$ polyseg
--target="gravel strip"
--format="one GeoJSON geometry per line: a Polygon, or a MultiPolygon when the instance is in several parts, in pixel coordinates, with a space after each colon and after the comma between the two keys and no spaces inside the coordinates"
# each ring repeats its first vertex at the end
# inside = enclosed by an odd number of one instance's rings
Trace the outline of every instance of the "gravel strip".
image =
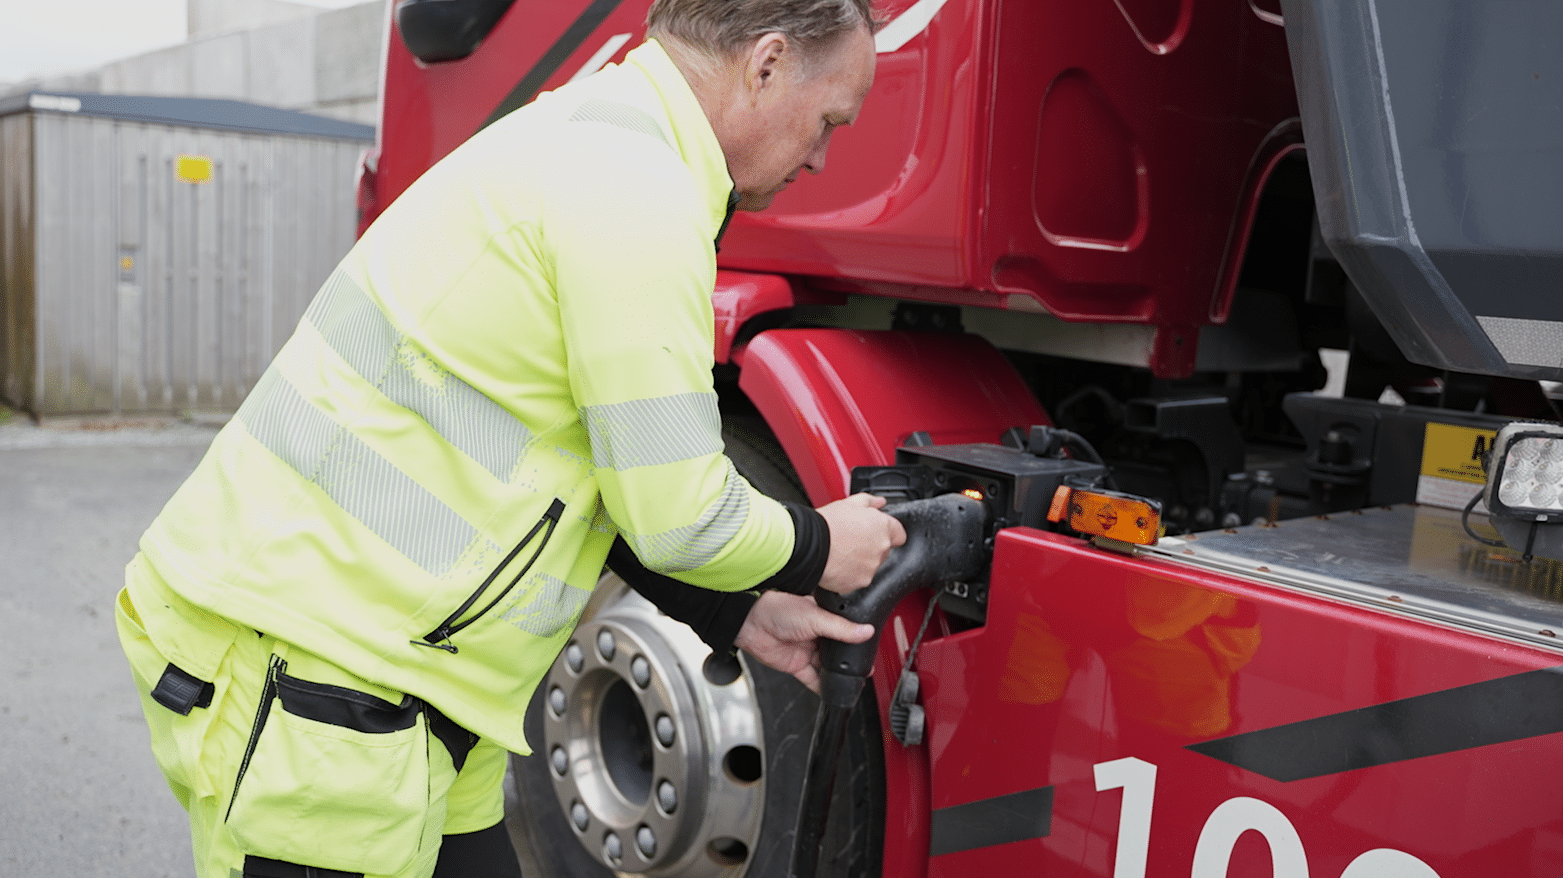
{"type": "Polygon", "coordinates": [[[77,447],[142,447],[203,446],[209,444],[222,425],[223,418],[177,419],[95,417],[91,418],[49,419],[40,425],[24,414],[0,407],[0,451],[7,450],[77,447]]]}

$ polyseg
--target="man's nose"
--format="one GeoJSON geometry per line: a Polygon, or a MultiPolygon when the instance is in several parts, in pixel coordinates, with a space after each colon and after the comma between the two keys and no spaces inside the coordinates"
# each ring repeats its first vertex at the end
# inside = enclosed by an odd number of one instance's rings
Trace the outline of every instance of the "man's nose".
{"type": "Polygon", "coordinates": [[[805,159],[803,167],[811,173],[816,175],[822,172],[825,167],[828,142],[821,142],[813,149],[805,159]]]}

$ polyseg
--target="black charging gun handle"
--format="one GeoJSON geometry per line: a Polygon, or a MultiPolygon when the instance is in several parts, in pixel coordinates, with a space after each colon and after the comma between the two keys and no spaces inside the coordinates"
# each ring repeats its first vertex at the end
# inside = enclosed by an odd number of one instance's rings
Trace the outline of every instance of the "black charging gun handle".
{"type": "Polygon", "coordinates": [[[821,663],[821,696],[826,704],[845,708],[854,704],[873,665],[882,626],[898,603],[915,589],[968,578],[980,572],[986,560],[984,537],[986,514],[982,503],[957,493],[887,506],[884,511],[900,521],[908,534],[905,544],[892,550],[868,587],[843,595],[817,589],[814,596],[819,606],[855,622],[875,625],[875,636],[862,644],[848,644],[826,639],[819,640],[821,663]]]}
{"type": "Polygon", "coordinates": [[[985,561],[984,535],[986,512],[981,503],[958,493],[891,505],[884,510],[902,523],[908,536],[905,544],[892,550],[867,587],[844,595],[816,589],[815,600],[821,607],[856,622],[873,624],[876,633],[863,644],[848,644],[823,638],[819,639],[821,698],[802,789],[790,875],[794,878],[816,878],[820,868],[837,763],[844,742],[847,723],[872,668],[883,626],[895,606],[914,589],[967,578],[979,573],[985,561]]]}

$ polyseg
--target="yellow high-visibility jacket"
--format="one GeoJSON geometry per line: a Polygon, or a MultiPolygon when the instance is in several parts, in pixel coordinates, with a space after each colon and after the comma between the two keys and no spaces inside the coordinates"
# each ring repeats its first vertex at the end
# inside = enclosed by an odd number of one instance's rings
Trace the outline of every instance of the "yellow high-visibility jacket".
{"type": "MultiPolygon", "coordinates": [[[[730,214],[732,185],[718,141],[682,75],[659,46],[649,41],[620,64],[546,95],[488,127],[427,172],[385,211],[322,287],[295,333],[140,543],[145,564],[131,565],[132,594],[146,575],[200,609],[297,645],[377,684],[423,697],[466,728],[523,754],[522,716],[530,693],[569,636],[618,533],[649,569],[707,589],[750,590],[787,565],[795,542],[789,511],[752,489],[724,455],[712,378],[714,243],[730,214]]],[[[211,661],[176,643],[158,643],[169,659],[197,677],[211,661]]]]}

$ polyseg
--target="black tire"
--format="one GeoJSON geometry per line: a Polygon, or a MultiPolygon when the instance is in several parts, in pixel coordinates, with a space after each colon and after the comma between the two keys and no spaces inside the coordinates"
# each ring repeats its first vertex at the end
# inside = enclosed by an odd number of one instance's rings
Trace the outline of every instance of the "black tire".
{"type": "MultiPolygon", "coordinates": [[[[763,807],[757,835],[749,840],[725,839],[693,871],[733,878],[785,878],[789,872],[798,806],[818,699],[796,680],[743,657],[741,672],[750,675],[763,738],[763,807]]],[[[534,697],[527,714],[526,735],[537,751],[535,756],[513,758],[506,791],[507,823],[527,878],[611,878],[615,873],[580,841],[557,795],[544,744],[545,682],[534,697]]],[[[882,855],[884,807],[884,766],[877,707],[870,687],[854,711],[837,776],[825,844],[827,856],[819,874],[824,878],[872,878],[879,874],[882,855]]],[[[784,454],[759,418],[724,418],[723,432],[727,453],[739,471],[759,490],[778,499],[804,501],[802,490],[784,454]]],[[[616,587],[600,587],[581,624],[607,608],[627,591],[620,582],[616,587]]],[[[678,625],[662,616],[662,624],[678,625]]],[[[656,875],[686,874],[652,871],[656,875]]]]}
{"type": "Polygon", "coordinates": [[[792,465],[763,420],[750,416],[728,416],[723,418],[722,431],[726,453],[740,473],[760,492],[777,500],[806,503],[807,497],[792,465]]]}
{"type": "MultiPolygon", "coordinates": [[[[800,799],[819,699],[791,677],[754,662],[749,663],[757,682],[768,741],[782,743],[766,747],[766,764],[771,785],[767,791],[762,827],[749,878],[784,878],[789,875],[800,799]]],[[[851,718],[842,755],[838,761],[829,822],[823,842],[825,857],[818,874],[822,878],[876,878],[880,874],[884,819],[884,768],[878,709],[870,686],[866,688],[851,718]]]]}

